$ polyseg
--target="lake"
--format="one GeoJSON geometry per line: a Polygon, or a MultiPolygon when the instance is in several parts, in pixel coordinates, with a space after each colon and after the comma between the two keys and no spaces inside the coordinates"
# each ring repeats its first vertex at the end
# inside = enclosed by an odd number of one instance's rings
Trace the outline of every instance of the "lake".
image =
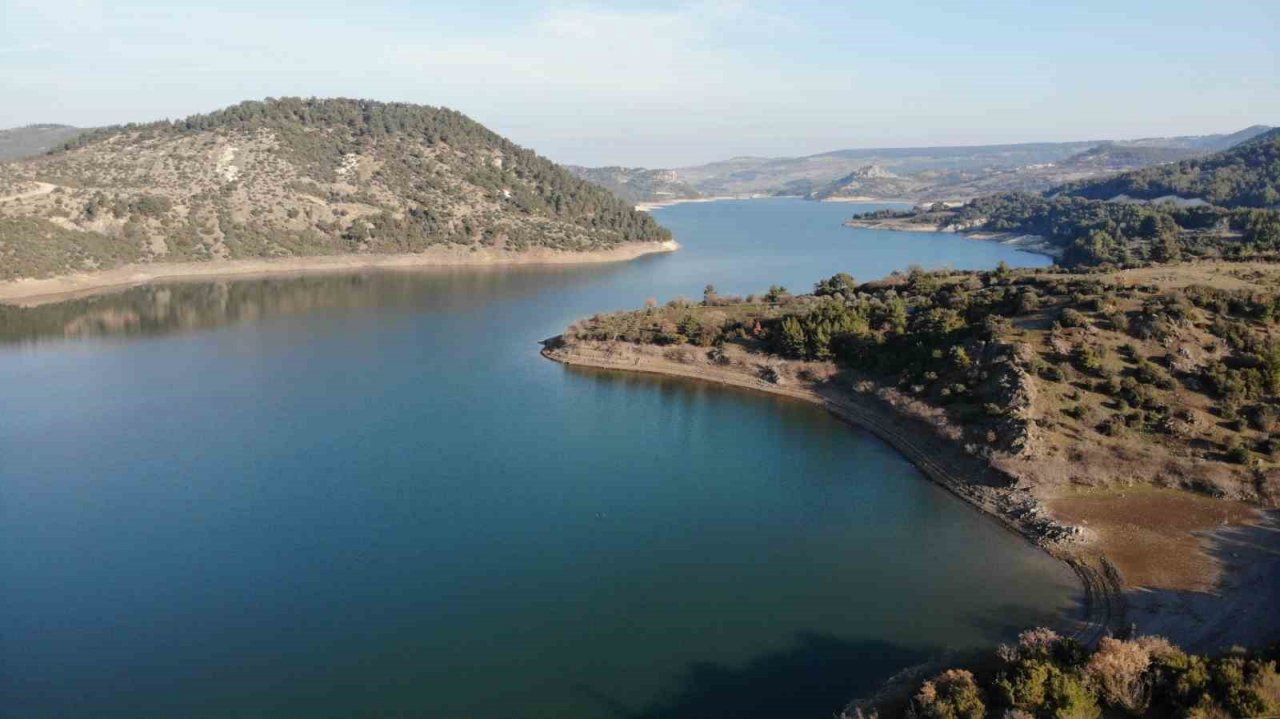
{"type": "Polygon", "coordinates": [[[723,293],[759,292],[776,283],[800,292],[839,270],[867,280],[907,267],[1042,266],[1048,259],[960,236],[847,229],[840,222],[861,206],[773,199],[676,205],[654,213],[683,243],[682,251],[617,265],[397,272],[162,285],[27,310],[0,309],[0,708],[3,717],[826,717],[897,670],[946,649],[983,645],[1078,609],[1078,587],[1070,571],[931,483],[883,443],[807,404],[694,382],[565,368],[540,358],[537,343],[583,315],[700,293],[711,282],[723,293]]]}

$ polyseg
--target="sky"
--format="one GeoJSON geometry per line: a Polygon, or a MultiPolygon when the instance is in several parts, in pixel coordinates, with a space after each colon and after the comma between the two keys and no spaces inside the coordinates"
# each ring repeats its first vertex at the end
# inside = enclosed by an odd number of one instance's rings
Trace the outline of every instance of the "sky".
{"type": "Polygon", "coordinates": [[[251,99],[285,96],[342,96],[449,106],[559,162],[675,168],[742,155],[793,156],[845,148],[947,145],[1124,138],[1230,132],[1255,123],[1280,125],[1280,0],[1077,0],[1073,2],[898,0],[621,2],[237,0],[195,3],[155,0],[0,0],[0,128],[47,121],[85,126],[182,117],[251,99]]]}

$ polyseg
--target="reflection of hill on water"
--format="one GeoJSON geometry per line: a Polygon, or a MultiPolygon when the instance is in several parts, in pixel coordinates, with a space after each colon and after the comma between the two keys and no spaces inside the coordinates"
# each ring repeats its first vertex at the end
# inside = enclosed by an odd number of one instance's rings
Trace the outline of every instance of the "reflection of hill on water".
{"type": "Polygon", "coordinates": [[[483,304],[495,298],[531,293],[547,286],[549,280],[561,286],[611,271],[609,266],[537,267],[433,270],[429,272],[376,272],[226,280],[145,285],[118,292],[27,308],[0,304],[0,343],[29,342],[48,339],[159,335],[326,310],[347,310],[378,307],[455,308],[459,306],[483,304]]]}

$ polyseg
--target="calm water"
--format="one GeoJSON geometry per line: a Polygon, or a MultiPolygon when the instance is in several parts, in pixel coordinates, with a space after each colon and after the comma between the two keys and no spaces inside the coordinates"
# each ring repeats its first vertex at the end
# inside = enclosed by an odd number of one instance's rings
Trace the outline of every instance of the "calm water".
{"type": "Polygon", "coordinates": [[[656,213],[684,244],[682,252],[614,266],[349,276],[170,285],[27,311],[0,310],[0,445],[0,713],[7,717],[599,717],[828,716],[846,700],[939,648],[982,644],[1073,607],[1070,573],[934,486],[882,443],[806,405],[695,383],[567,369],[539,358],[537,342],[584,314],[698,293],[709,281],[725,292],[756,292],[777,281],[797,291],[841,269],[867,279],[913,264],[974,268],[1044,264],[1043,258],[953,236],[852,230],[839,225],[853,206],[772,200],[675,206],[656,213]]]}

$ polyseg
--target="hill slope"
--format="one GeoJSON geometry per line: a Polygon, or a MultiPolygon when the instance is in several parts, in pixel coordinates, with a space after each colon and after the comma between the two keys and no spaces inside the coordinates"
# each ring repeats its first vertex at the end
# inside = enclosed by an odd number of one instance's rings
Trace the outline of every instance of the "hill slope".
{"type": "Polygon", "coordinates": [[[1148,200],[1170,196],[1199,200],[1225,207],[1257,207],[1264,208],[1280,206],[1280,127],[1221,152],[1205,157],[1123,173],[1106,179],[1073,183],[1060,188],[1061,194],[1092,199],[1111,199],[1119,196],[1148,200]]]}
{"type": "Polygon", "coordinates": [[[249,102],[184,120],[100,129],[75,137],[65,148],[45,156],[0,166],[0,279],[48,276],[142,262],[176,262],[327,255],[414,253],[445,245],[517,252],[535,248],[574,251],[609,249],[631,242],[666,241],[670,233],[603,189],[575,177],[557,165],[501,137],[456,111],[440,108],[356,100],[297,98],[249,102]]]}
{"type": "Polygon", "coordinates": [[[900,198],[910,196],[922,189],[920,182],[894,174],[877,165],[872,164],[860,168],[835,180],[831,183],[810,193],[811,199],[828,199],[866,197],[881,198],[900,198]]]}
{"type": "Polygon", "coordinates": [[[680,179],[677,172],[672,170],[653,170],[641,168],[615,167],[592,168],[577,166],[566,166],[568,170],[576,176],[606,188],[622,199],[632,203],[647,202],[658,202],[702,197],[701,193],[690,185],[680,179]]]}

